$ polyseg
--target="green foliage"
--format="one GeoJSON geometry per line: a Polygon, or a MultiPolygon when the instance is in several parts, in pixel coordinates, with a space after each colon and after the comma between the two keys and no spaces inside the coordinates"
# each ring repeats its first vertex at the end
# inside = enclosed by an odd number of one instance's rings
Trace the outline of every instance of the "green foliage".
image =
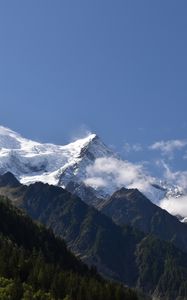
{"type": "MultiPolygon", "coordinates": [[[[121,227],[114,224],[112,220],[93,208],[89,207],[78,198],[60,188],[39,183],[27,187],[21,186],[12,191],[12,201],[16,192],[16,196],[20,201],[19,205],[34,219],[53,229],[55,234],[64,238],[75,253],[79,253],[80,257],[88,262],[98,266],[100,271],[106,276],[122,282],[139,290],[143,293],[140,299],[146,299],[144,294],[152,295],[156,298],[167,300],[182,300],[187,299],[187,255],[175,247],[171,243],[160,240],[152,235],[147,235],[129,226],[121,227]]],[[[31,293],[31,296],[39,291],[50,294],[55,299],[87,300],[136,299],[134,292],[123,287],[102,280],[94,268],[89,269],[71,254],[63,241],[55,237],[51,230],[47,231],[42,225],[35,226],[32,221],[17,209],[12,207],[5,199],[6,204],[0,203],[0,230],[6,243],[0,255],[0,276],[13,279],[18,278],[22,284],[25,283],[33,289],[27,296],[31,293]],[[11,247],[7,246],[11,243],[11,247]]],[[[137,196],[137,191],[133,196],[133,202],[137,196]]],[[[164,222],[168,225],[168,216],[164,222]]],[[[172,233],[173,226],[169,227],[172,233]]]]}
{"type": "Polygon", "coordinates": [[[150,236],[145,237],[138,246],[136,254],[137,259],[137,263],[140,271],[139,274],[139,285],[144,287],[145,291],[149,290],[156,296],[159,298],[168,300],[173,299],[179,299],[176,297],[183,297],[180,299],[186,299],[187,297],[186,289],[187,275],[187,262],[186,255],[182,252],[174,247],[171,243],[164,243],[153,236],[149,235],[150,236]]]}
{"type": "Polygon", "coordinates": [[[103,280],[94,268],[89,269],[69,252],[64,242],[60,239],[55,237],[51,231],[46,230],[43,226],[39,226],[33,223],[30,218],[24,215],[18,210],[5,201],[1,201],[0,206],[0,300],[58,300],[101,300],[105,299],[110,300],[133,300],[137,299],[135,292],[120,285],[103,280]]]}
{"type": "Polygon", "coordinates": [[[16,279],[15,280],[7,279],[3,277],[0,277],[0,299],[3,300],[9,300],[7,299],[14,300],[19,300],[21,298],[22,292],[22,286],[20,281],[16,279]]]}

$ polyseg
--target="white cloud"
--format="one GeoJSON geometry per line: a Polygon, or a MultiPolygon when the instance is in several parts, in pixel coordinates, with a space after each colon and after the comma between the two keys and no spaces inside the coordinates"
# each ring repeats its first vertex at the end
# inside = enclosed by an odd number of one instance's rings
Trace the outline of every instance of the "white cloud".
{"type": "Polygon", "coordinates": [[[186,217],[187,215],[187,196],[181,196],[183,197],[173,198],[164,198],[160,203],[160,207],[166,210],[173,215],[181,215],[182,217],[186,217]]]}
{"type": "Polygon", "coordinates": [[[92,134],[94,132],[91,132],[91,131],[88,127],[87,125],[83,124],[80,126],[75,130],[74,131],[73,133],[72,131],[70,138],[70,142],[74,142],[78,140],[79,139],[85,138],[92,134]]]}
{"type": "Polygon", "coordinates": [[[171,159],[173,156],[174,151],[179,150],[183,148],[187,145],[187,141],[185,140],[170,140],[166,141],[159,141],[153,144],[149,147],[149,149],[154,150],[160,150],[162,154],[162,155],[167,156],[171,159]]]}
{"type": "Polygon", "coordinates": [[[166,181],[182,188],[184,192],[186,191],[187,193],[187,171],[172,171],[168,165],[167,163],[162,160],[158,162],[163,166],[164,170],[164,174],[163,175],[166,180],[166,181]]]}
{"type": "Polygon", "coordinates": [[[170,213],[174,215],[180,214],[182,217],[186,217],[187,215],[187,171],[172,171],[168,165],[162,160],[158,163],[164,167],[164,172],[163,176],[167,182],[173,185],[176,191],[177,192],[184,194],[184,196],[172,197],[171,196],[167,198],[162,199],[159,204],[160,207],[166,210],[170,213]]]}
{"type": "MultiPolygon", "coordinates": [[[[151,182],[154,182],[154,178],[149,175],[145,169],[143,164],[135,164],[112,157],[97,158],[93,165],[88,166],[86,170],[87,174],[86,175],[85,184],[89,185],[96,189],[106,190],[108,194],[111,194],[118,189],[122,187],[131,188],[137,188],[150,199],[150,200],[169,212],[174,215],[179,214],[184,217],[187,216],[187,196],[183,197],[183,196],[176,198],[165,198],[165,192],[156,189],[152,187],[151,182]]],[[[163,160],[158,162],[164,169],[163,177],[166,181],[170,185],[176,186],[176,190],[180,192],[187,192],[187,171],[179,171],[173,172],[167,164],[163,160]],[[178,185],[181,189],[177,187],[178,185]]]]}
{"type": "Polygon", "coordinates": [[[151,181],[151,178],[146,172],[143,165],[139,164],[133,164],[127,161],[123,161],[119,159],[111,157],[106,157],[102,158],[97,158],[94,164],[87,167],[87,173],[86,178],[84,182],[88,185],[90,185],[95,188],[107,187],[107,189],[110,193],[123,186],[130,188],[139,188],[142,192],[147,190],[149,185],[149,181],[151,181]]]}
{"type": "Polygon", "coordinates": [[[91,187],[98,189],[96,188],[101,188],[105,186],[106,186],[107,183],[106,182],[103,178],[99,177],[90,177],[84,180],[86,181],[83,182],[86,182],[84,183],[90,186],[93,186],[91,187]]]}

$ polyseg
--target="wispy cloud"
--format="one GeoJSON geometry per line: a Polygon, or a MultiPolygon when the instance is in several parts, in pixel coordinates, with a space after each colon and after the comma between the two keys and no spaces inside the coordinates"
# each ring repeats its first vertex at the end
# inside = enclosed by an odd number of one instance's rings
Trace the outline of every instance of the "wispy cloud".
{"type": "Polygon", "coordinates": [[[150,146],[149,145],[149,149],[153,150],[157,150],[161,151],[161,154],[168,157],[168,158],[172,159],[175,151],[178,150],[180,150],[186,146],[187,146],[187,140],[183,140],[175,139],[177,140],[160,141],[156,142],[150,146]]]}
{"type": "Polygon", "coordinates": [[[80,126],[75,130],[73,130],[75,131],[71,133],[70,142],[73,142],[79,139],[85,138],[86,137],[92,134],[93,132],[89,129],[87,125],[83,124],[80,126]]]}
{"type": "Polygon", "coordinates": [[[160,160],[159,162],[162,166],[164,169],[163,177],[164,177],[166,181],[173,184],[174,185],[181,187],[184,192],[186,191],[187,193],[187,171],[179,171],[181,170],[176,171],[172,171],[168,164],[163,160],[160,160]]]}
{"type": "MultiPolygon", "coordinates": [[[[117,158],[109,157],[97,158],[93,165],[89,165],[86,170],[86,175],[85,184],[92,186],[95,189],[101,189],[107,190],[109,194],[111,194],[118,189],[122,187],[131,188],[137,188],[144,194],[152,201],[164,209],[175,215],[179,213],[182,217],[187,215],[187,196],[175,198],[165,198],[165,193],[156,189],[152,187],[151,182],[154,182],[155,178],[150,175],[145,168],[143,164],[137,164],[131,163],[127,161],[123,161],[117,158]]],[[[168,165],[163,159],[159,161],[160,166],[164,169],[163,174],[163,179],[177,191],[181,193],[183,192],[187,192],[187,171],[172,171],[168,165]]]]}
{"type": "Polygon", "coordinates": [[[132,152],[138,152],[143,150],[143,148],[141,144],[137,143],[135,144],[125,143],[124,148],[125,152],[129,153],[132,152]]]}
{"type": "Polygon", "coordinates": [[[175,198],[177,197],[169,198],[164,198],[160,203],[160,207],[166,210],[170,213],[174,215],[179,215],[183,217],[186,217],[187,215],[187,196],[182,196],[182,197],[175,198]]]}
{"type": "Polygon", "coordinates": [[[175,190],[179,192],[181,193],[179,194],[184,194],[184,196],[176,197],[166,197],[160,201],[159,206],[164,209],[168,211],[170,213],[174,215],[181,215],[182,217],[186,217],[187,215],[187,195],[186,197],[187,189],[187,171],[172,171],[168,164],[165,161],[161,160],[157,162],[157,163],[164,168],[163,176],[166,181],[170,184],[173,184],[175,190]]]}
{"type": "Polygon", "coordinates": [[[90,176],[92,177],[88,177],[87,180],[86,178],[84,182],[88,185],[94,188],[95,189],[101,188],[107,186],[107,182],[104,178],[100,177],[90,176]]]}
{"type": "Polygon", "coordinates": [[[118,188],[124,186],[128,188],[139,188],[142,192],[147,191],[149,184],[149,179],[151,179],[144,168],[143,164],[134,164],[127,161],[123,161],[119,159],[111,157],[106,157],[102,158],[97,158],[94,164],[87,167],[87,174],[84,183],[90,185],[94,188],[98,189],[103,187],[107,187],[108,192],[114,192],[118,188]]]}

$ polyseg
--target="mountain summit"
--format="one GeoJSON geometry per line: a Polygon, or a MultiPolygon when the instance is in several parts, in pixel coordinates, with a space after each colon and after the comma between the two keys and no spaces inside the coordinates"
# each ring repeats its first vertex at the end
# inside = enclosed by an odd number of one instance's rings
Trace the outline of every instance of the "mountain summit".
{"type": "Polygon", "coordinates": [[[38,181],[55,185],[66,186],[69,181],[80,181],[84,179],[86,175],[86,170],[87,166],[94,162],[99,157],[114,156],[113,152],[104,144],[96,134],[90,134],[84,138],[79,139],[65,146],[50,144],[44,144],[23,138],[22,136],[7,128],[0,126],[0,175],[8,171],[12,172],[22,183],[29,184],[38,181]]]}
{"type": "Polygon", "coordinates": [[[69,187],[71,191],[78,195],[86,202],[92,205],[98,202],[97,198],[107,198],[117,190],[123,187],[132,188],[137,188],[149,198],[153,202],[158,203],[167,193],[167,189],[164,189],[157,184],[153,184],[155,179],[146,175],[142,170],[128,161],[124,161],[115,154],[111,149],[107,147],[97,135],[92,133],[83,138],[77,140],[66,145],[56,145],[48,143],[41,143],[24,138],[19,134],[7,128],[0,126],[0,175],[9,172],[13,173],[20,182],[24,184],[30,184],[38,181],[62,187],[69,187]],[[138,181],[133,181],[133,176],[137,177],[138,181]],[[95,203],[90,203],[93,198],[95,203]]]}

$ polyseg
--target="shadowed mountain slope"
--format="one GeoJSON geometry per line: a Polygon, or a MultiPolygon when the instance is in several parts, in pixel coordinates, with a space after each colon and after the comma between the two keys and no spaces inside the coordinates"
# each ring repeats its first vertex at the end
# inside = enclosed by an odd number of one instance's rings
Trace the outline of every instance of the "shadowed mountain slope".
{"type": "Polygon", "coordinates": [[[0,193],[9,195],[13,203],[26,211],[33,219],[38,220],[47,226],[53,229],[55,234],[64,238],[71,249],[75,253],[84,261],[89,264],[94,264],[104,276],[120,281],[126,284],[140,289],[144,292],[154,296],[154,299],[172,300],[187,299],[187,254],[174,247],[172,243],[168,243],[160,240],[152,235],[147,235],[137,230],[127,226],[121,227],[112,222],[112,220],[95,209],[90,207],[67,191],[57,187],[41,183],[36,183],[29,186],[24,186],[12,187],[9,185],[1,188],[0,193]]]}

